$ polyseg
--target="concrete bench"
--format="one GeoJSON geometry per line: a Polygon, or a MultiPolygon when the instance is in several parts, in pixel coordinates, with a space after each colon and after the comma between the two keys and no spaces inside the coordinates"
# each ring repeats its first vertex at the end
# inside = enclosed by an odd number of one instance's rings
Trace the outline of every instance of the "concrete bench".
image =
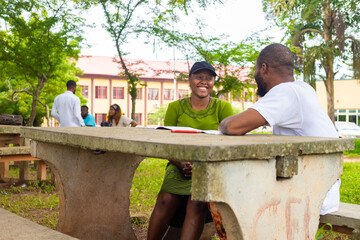
{"type": "Polygon", "coordinates": [[[222,217],[228,239],[258,240],[265,239],[314,239],[319,223],[320,208],[328,190],[342,174],[343,151],[354,149],[354,141],[350,139],[322,138],[291,136],[230,136],[201,134],[173,133],[169,131],[137,128],[60,128],[21,128],[22,136],[31,139],[31,155],[46,161],[54,172],[59,187],[60,205],[57,230],[81,239],[127,239],[135,240],[136,237],[131,227],[129,208],[130,202],[129,198],[133,175],[139,163],[146,157],[152,157],[194,162],[191,193],[194,200],[215,203],[222,217]],[[102,150],[105,154],[94,154],[94,150],[102,150]]]}
{"type": "Polygon", "coordinates": [[[10,212],[4,209],[0,208],[0,239],[4,239],[29,240],[50,239],[55,240],[67,240],[78,239],[67,235],[51,229],[30,221],[17,215],[10,212]]]}
{"type": "Polygon", "coordinates": [[[0,147],[0,179],[4,181],[9,181],[9,163],[13,161],[17,162],[20,170],[19,175],[20,182],[23,182],[29,179],[29,173],[27,161],[38,161],[37,166],[37,179],[41,181],[46,180],[46,166],[45,162],[37,158],[32,157],[30,153],[30,146],[21,146],[17,147],[0,147]]]}
{"type": "Polygon", "coordinates": [[[10,178],[9,177],[9,163],[13,161],[18,165],[19,169],[19,181],[24,182],[29,179],[29,169],[28,161],[38,161],[37,166],[38,170],[37,177],[38,180],[46,180],[46,166],[45,162],[37,158],[32,157],[30,153],[30,147],[28,141],[20,136],[20,130],[21,126],[16,126],[0,125],[0,180],[7,182],[10,178]]]}
{"type": "Polygon", "coordinates": [[[321,216],[320,217],[320,226],[324,225],[324,224],[328,223],[332,224],[333,231],[343,233],[349,235],[351,235],[351,239],[356,240],[360,240],[360,205],[345,203],[340,203],[339,210],[335,212],[321,216]]]}

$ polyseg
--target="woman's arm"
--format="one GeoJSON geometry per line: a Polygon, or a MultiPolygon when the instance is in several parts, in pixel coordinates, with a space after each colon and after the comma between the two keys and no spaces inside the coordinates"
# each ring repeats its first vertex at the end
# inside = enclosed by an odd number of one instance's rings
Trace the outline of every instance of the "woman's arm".
{"type": "Polygon", "coordinates": [[[133,119],[130,124],[131,127],[136,127],[138,125],[137,122],[136,123],[133,119]]]}

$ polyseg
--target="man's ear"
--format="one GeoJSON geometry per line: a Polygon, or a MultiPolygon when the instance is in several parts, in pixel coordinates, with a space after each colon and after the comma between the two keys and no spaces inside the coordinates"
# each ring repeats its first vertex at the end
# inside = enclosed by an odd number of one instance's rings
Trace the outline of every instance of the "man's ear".
{"type": "Polygon", "coordinates": [[[261,67],[261,70],[264,74],[265,72],[266,74],[269,69],[268,65],[265,63],[263,63],[261,67]]]}

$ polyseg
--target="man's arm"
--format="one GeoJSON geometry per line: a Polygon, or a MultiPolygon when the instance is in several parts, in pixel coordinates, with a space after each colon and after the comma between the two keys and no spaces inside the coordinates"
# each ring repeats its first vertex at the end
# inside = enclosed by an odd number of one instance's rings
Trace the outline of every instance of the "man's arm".
{"type": "Polygon", "coordinates": [[[232,135],[242,135],[250,131],[259,127],[267,124],[267,122],[263,116],[257,111],[251,108],[250,108],[245,111],[236,115],[231,116],[224,119],[220,124],[218,129],[223,133],[225,134],[232,135]]]}
{"type": "Polygon", "coordinates": [[[60,120],[58,112],[56,105],[56,98],[55,98],[51,112],[51,114],[59,123],[60,121],[60,120]]]}
{"type": "Polygon", "coordinates": [[[76,98],[75,104],[73,108],[74,114],[76,118],[76,120],[77,118],[80,124],[80,126],[85,126],[84,120],[83,119],[81,115],[81,106],[80,99],[78,98],[76,98]]]}

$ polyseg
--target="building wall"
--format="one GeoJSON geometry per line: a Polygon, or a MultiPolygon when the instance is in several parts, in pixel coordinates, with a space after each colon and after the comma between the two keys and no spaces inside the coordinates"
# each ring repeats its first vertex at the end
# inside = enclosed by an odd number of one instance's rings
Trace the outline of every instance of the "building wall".
{"type": "MultiPolygon", "coordinates": [[[[91,114],[95,116],[108,113],[110,105],[115,103],[119,105],[126,116],[131,117],[131,111],[132,107],[130,94],[128,94],[128,86],[126,80],[122,79],[103,78],[105,77],[97,78],[96,76],[88,77],[79,76],[79,80],[78,85],[87,87],[88,88],[86,100],[88,100],[87,105],[91,114]],[[124,88],[124,99],[114,99],[113,92],[114,87],[120,87],[124,88]],[[96,87],[106,87],[106,98],[96,98],[96,87]]],[[[173,89],[174,85],[173,81],[168,79],[147,79],[141,82],[147,86],[139,86],[141,93],[136,100],[135,112],[136,114],[136,121],[140,123],[139,126],[147,126],[148,113],[154,113],[158,107],[160,107],[174,101],[174,96],[169,99],[165,99],[164,92],[165,90],[173,89]],[[154,98],[154,91],[157,91],[157,97],[154,98]]],[[[178,82],[177,85],[178,92],[182,91],[187,93],[183,96],[187,96],[190,92],[188,82],[178,82]]],[[[96,118],[97,124],[99,125],[101,121],[96,118]]],[[[86,95],[83,88],[83,95],[86,95]]]]}
{"type": "MultiPolygon", "coordinates": [[[[354,122],[360,125],[360,80],[334,80],[334,90],[335,88],[334,97],[335,119],[337,121],[343,121],[354,122]]],[[[316,84],[316,91],[321,105],[327,113],[327,99],[326,90],[323,82],[319,80],[316,84]]]]}

